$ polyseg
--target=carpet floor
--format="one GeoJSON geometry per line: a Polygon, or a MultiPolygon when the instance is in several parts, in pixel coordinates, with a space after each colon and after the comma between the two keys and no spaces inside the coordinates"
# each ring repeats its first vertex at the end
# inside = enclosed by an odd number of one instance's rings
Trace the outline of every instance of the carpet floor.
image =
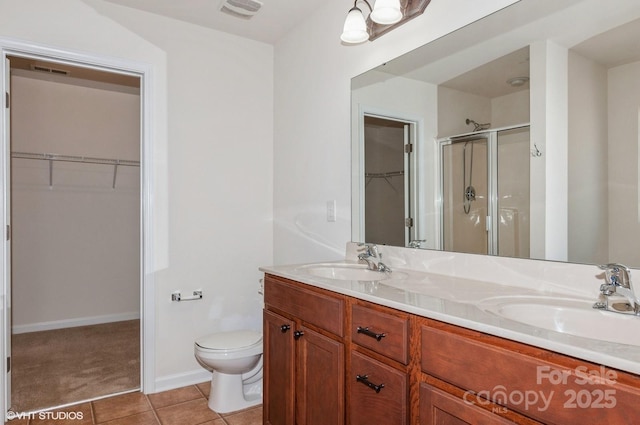
{"type": "Polygon", "coordinates": [[[140,320],[132,320],[110,323],[12,335],[12,376],[11,403],[13,412],[24,412],[47,408],[108,395],[139,388],[140,384],[140,320]]]}

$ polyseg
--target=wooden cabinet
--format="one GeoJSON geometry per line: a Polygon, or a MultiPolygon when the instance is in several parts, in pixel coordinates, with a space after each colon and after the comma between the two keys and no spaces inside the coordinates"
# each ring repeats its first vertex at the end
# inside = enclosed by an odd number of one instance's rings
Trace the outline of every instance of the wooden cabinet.
{"type": "Polygon", "coordinates": [[[366,425],[374,424],[405,425],[508,425],[612,423],[617,424],[629,423],[637,418],[640,404],[640,376],[608,368],[546,350],[422,317],[267,274],[265,282],[264,341],[264,423],[272,425],[366,425]]]}
{"type": "Polygon", "coordinates": [[[263,332],[264,345],[263,350],[264,363],[263,374],[264,391],[263,414],[265,424],[282,425],[295,423],[295,351],[294,340],[291,336],[296,326],[295,322],[277,314],[265,310],[263,314],[264,319],[263,332]]]}
{"type": "Polygon", "coordinates": [[[402,425],[409,423],[409,374],[408,370],[409,315],[388,308],[358,300],[350,300],[350,335],[351,349],[347,390],[349,394],[348,413],[349,425],[367,425],[380,423],[402,425]]]}
{"type": "Polygon", "coordinates": [[[407,384],[408,378],[406,372],[394,368],[353,350],[351,356],[351,375],[349,381],[348,389],[350,396],[350,402],[348,407],[349,425],[355,425],[388,424],[403,425],[408,423],[408,388],[407,384]]]}
{"type": "Polygon", "coordinates": [[[307,425],[344,424],[344,399],[345,348],[341,337],[344,333],[344,302],[341,297],[305,288],[299,284],[281,279],[266,277],[265,282],[264,340],[264,423],[272,425],[307,425]]]}
{"type": "Polygon", "coordinates": [[[421,368],[424,373],[463,389],[469,394],[477,394],[488,401],[503,407],[496,410],[500,413],[510,414],[516,412],[540,423],[563,424],[584,424],[588,423],[607,424],[628,424],[628,418],[638,416],[640,401],[640,377],[531,346],[428,319],[421,319],[421,368]]]}
{"type": "Polygon", "coordinates": [[[495,415],[468,402],[463,399],[423,383],[420,387],[420,425],[512,425],[514,422],[495,415]]]}
{"type": "Polygon", "coordinates": [[[367,303],[360,302],[352,304],[351,309],[352,316],[351,337],[352,342],[403,364],[408,365],[409,320],[407,315],[367,303]]]}

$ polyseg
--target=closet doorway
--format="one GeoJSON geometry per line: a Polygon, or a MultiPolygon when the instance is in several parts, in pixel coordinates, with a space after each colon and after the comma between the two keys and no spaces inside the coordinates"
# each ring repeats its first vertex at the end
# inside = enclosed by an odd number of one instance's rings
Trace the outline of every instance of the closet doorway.
{"type": "Polygon", "coordinates": [[[416,123],[404,119],[366,113],[363,116],[364,195],[362,201],[364,227],[363,240],[370,243],[398,246],[409,246],[410,242],[416,239],[415,207],[415,141],[416,123]]]}
{"type": "Polygon", "coordinates": [[[22,57],[9,57],[11,72],[11,177],[10,188],[11,210],[11,331],[11,360],[10,411],[28,412],[141,389],[140,347],[141,229],[140,193],[141,109],[139,77],[22,57]]]}

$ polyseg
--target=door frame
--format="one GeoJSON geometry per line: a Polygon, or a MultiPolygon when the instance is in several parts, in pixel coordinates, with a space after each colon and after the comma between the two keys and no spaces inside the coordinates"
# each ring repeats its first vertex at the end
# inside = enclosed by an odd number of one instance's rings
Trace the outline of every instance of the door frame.
{"type": "Polygon", "coordinates": [[[388,120],[401,122],[410,126],[409,134],[410,140],[413,145],[413,149],[410,167],[413,171],[412,175],[404,177],[411,179],[409,183],[412,193],[408,194],[410,199],[411,216],[414,220],[414,226],[410,231],[413,240],[422,239],[422,224],[418,212],[418,194],[420,190],[419,182],[423,181],[422,176],[423,170],[419,163],[420,153],[423,149],[424,131],[424,122],[423,118],[381,108],[363,105],[359,105],[357,120],[357,143],[352,143],[352,241],[361,242],[366,242],[364,212],[365,199],[364,201],[366,180],[364,174],[365,167],[364,162],[365,140],[364,127],[364,116],[376,117],[388,120]],[[358,196],[353,195],[355,192],[358,196]]]}
{"type": "MultiPolygon", "coordinates": [[[[136,76],[140,78],[140,216],[140,305],[141,327],[140,333],[141,357],[141,391],[145,393],[155,392],[155,287],[153,269],[155,255],[153,243],[154,238],[152,198],[153,190],[153,172],[152,103],[153,72],[149,64],[77,51],[49,47],[33,43],[0,38],[0,55],[3,63],[6,56],[14,56],[40,59],[48,62],[59,63],[111,72],[136,76]]],[[[7,310],[8,302],[7,295],[11,282],[4,270],[4,262],[8,255],[7,244],[3,242],[0,246],[0,257],[3,270],[0,274],[2,281],[0,325],[2,329],[2,337],[0,341],[0,352],[3,356],[0,380],[0,420],[4,423],[8,409],[7,378],[7,345],[7,310]]],[[[10,182],[4,177],[12,159],[7,155],[10,143],[5,130],[8,126],[2,113],[0,121],[0,136],[1,140],[0,159],[0,182],[1,194],[0,223],[4,226],[9,225],[6,209],[8,198],[10,194],[10,182]]],[[[0,69],[0,84],[2,84],[2,99],[6,90],[5,83],[8,79],[3,65],[0,69]]]]}

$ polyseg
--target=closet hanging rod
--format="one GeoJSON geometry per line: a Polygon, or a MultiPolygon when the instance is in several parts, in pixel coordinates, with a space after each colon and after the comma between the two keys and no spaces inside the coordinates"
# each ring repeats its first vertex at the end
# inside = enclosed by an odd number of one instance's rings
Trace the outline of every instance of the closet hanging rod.
{"type": "Polygon", "coordinates": [[[45,153],[12,152],[11,155],[12,158],[40,160],[85,163],[110,165],[129,166],[140,166],[140,161],[104,158],[90,157],[66,155],[45,153]]]}
{"type": "Polygon", "coordinates": [[[402,176],[404,175],[404,171],[396,171],[392,172],[374,173],[365,173],[365,177],[368,178],[386,178],[398,176],[402,176]]]}

